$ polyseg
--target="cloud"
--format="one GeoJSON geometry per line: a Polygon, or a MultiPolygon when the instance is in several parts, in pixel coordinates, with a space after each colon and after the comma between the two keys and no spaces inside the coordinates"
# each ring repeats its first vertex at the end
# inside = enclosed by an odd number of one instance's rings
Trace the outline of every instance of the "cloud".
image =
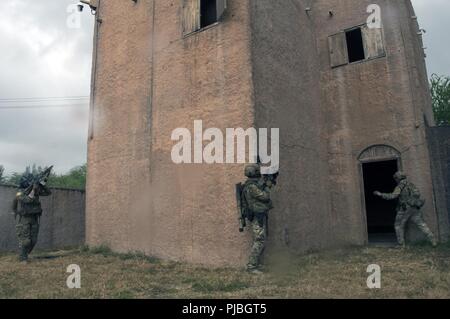
{"type": "MultiPolygon", "coordinates": [[[[0,15],[0,49],[2,53],[0,61],[0,99],[41,97],[89,96],[90,91],[90,79],[92,55],[93,26],[94,18],[87,10],[81,14],[81,29],[69,29],[66,23],[69,15],[67,11],[68,6],[78,3],[74,0],[3,0],[0,15]]],[[[34,163],[43,166],[53,164],[57,172],[64,172],[75,166],[86,162],[86,150],[88,115],[88,106],[76,106],[78,107],[26,109],[0,109],[0,164],[5,166],[7,173],[24,170],[25,166],[34,163]]],[[[41,105],[46,102],[31,103],[0,101],[0,107],[22,105],[41,105]]],[[[70,104],[76,102],[64,101],[55,104],[70,104]]]]}
{"type": "Polygon", "coordinates": [[[450,38],[449,34],[450,28],[450,20],[447,18],[450,11],[450,0],[412,0],[420,26],[427,31],[423,37],[427,55],[427,64],[429,76],[434,73],[450,76],[450,60],[448,57],[448,52],[450,52],[450,38]]]}

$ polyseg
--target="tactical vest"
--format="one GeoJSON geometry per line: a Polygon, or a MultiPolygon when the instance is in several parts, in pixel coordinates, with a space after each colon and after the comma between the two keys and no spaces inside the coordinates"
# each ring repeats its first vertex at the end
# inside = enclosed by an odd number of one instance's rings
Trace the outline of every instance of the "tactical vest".
{"type": "Polygon", "coordinates": [[[254,180],[250,179],[245,182],[243,189],[244,200],[246,205],[245,206],[246,210],[250,212],[251,213],[257,214],[269,212],[268,211],[273,208],[272,205],[271,201],[265,202],[259,200],[253,197],[250,192],[248,186],[253,185],[254,185],[260,190],[265,192],[259,184],[257,180],[254,180]]]}
{"type": "Polygon", "coordinates": [[[22,195],[17,195],[13,203],[13,210],[15,214],[22,216],[38,216],[42,215],[42,209],[41,204],[38,197],[35,197],[34,199],[26,201],[26,203],[23,199],[23,197],[28,195],[26,195],[20,194],[22,195]]]}
{"type": "Polygon", "coordinates": [[[404,206],[407,205],[408,207],[412,207],[420,209],[421,208],[425,205],[425,201],[422,197],[419,190],[418,189],[414,184],[407,181],[405,181],[402,187],[402,190],[400,198],[400,204],[404,206]]]}

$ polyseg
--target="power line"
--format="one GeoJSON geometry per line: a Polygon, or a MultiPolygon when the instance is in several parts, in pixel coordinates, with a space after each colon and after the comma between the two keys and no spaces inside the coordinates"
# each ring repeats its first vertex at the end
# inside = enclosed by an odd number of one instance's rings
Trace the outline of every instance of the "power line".
{"type": "Polygon", "coordinates": [[[24,105],[4,106],[0,106],[0,110],[5,110],[24,109],[34,109],[53,108],[61,108],[76,107],[89,106],[89,103],[84,103],[82,104],[69,104],[41,105],[35,105],[31,106],[31,105],[24,106],[24,105]]]}
{"type": "Polygon", "coordinates": [[[5,102],[27,102],[25,103],[37,101],[35,102],[41,101],[50,102],[57,101],[78,100],[88,99],[91,97],[87,96],[69,96],[67,97],[37,97],[17,98],[0,98],[0,103],[5,102]]]}
{"type": "Polygon", "coordinates": [[[81,107],[85,106],[89,106],[89,96],[66,96],[62,97],[33,97],[11,98],[0,98],[0,110],[14,110],[33,109],[56,108],[81,107]]]}
{"type": "Polygon", "coordinates": [[[73,103],[88,103],[90,99],[84,98],[82,99],[72,99],[50,100],[0,100],[0,106],[3,105],[12,105],[10,104],[17,105],[52,105],[56,104],[73,103]]]}

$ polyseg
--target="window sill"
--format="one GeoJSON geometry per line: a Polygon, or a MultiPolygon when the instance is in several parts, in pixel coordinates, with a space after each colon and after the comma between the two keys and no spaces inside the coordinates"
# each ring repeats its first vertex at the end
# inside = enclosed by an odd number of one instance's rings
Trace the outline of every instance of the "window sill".
{"type": "Polygon", "coordinates": [[[377,57],[366,59],[362,60],[349,63],[348,64],[350,65],[359,64],[363,63],[368,62],[379,59],[387,57],[386,56],[386,54],[382,55],[381,55],[377,57]]]}
{"type": "Polygon", "coordinates": [[[334,67],[330,68],[333,69],[337,69],[343,67],[352,65],[356,65],[365,63],[380,59],[385,58],[388,56],[385,54],[380,56],[368,59],[360,60],[361,61],[349,62],[349,63],[334,67]]]}
{"type": "Polygon", "coordinates": [[[217,27],[220,23],[221,22],[216,22],[214,23],[209,25],[198,30],[185,35],[183,35],[183,39],[190,37],[197,34],[208,30],[212,28],[217,27]]]}

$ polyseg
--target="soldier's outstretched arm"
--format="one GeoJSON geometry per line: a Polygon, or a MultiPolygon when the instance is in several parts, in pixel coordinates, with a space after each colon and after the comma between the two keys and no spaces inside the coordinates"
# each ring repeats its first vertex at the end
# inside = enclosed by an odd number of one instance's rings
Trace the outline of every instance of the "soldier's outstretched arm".
{"type": "Polygon", "coordinates": [[[252,197],[260,201],[265,202],[269,202],[270,200],[270,193],[267,191],[260,190],[256,185],[250,185],[249,188],[249,192],[252,197]]]}
{"type": "Polygon", "coordinates": [[[400,196],[402,189],[400,186],[397,186],[392,193],[381,193],[380,196],[381,197],[386,200],[394,200],[398,198],[400,196]]]}

